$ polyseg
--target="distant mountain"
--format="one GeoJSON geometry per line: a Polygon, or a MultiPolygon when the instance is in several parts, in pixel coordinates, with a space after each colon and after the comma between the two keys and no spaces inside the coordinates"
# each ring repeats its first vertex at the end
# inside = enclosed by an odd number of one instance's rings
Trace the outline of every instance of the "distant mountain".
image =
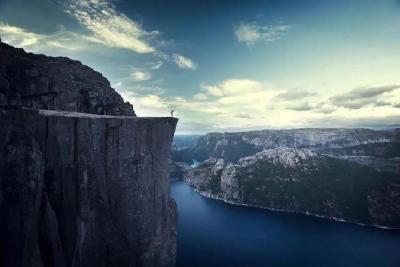
{"type": "Polygon", "coordinates": [[[217,158],[222,158],[228,161],[236,161],[242,157],[249,156],[266,149],[281,147],[308,148],[315,151],[326,152],[335,149],[340,149],[354,147],[367,144],[384,144],[400,140],[394,131],[377,131],[369,129],[313,129],[268,130],[236,133],[210,133],[199,138],[197,143],[192,152],[195,157],[201,161],[210,157],[217,158]]]}
{"type": "Polygon", "coordinates": [[[292,130],[272,130],[238,133],[212,133],[199,137],[193,148],[182,149],[179,153],[184,153],[185,157],[202,161],[197,167],[190,167],[186,164],[180,170],[185,180],[204,196],[220,199],[231,203],[248,205],[278,210],[297,212],[334,219],[388,227],[400,227],[400,146],[398,131],[376,131],[368,129],[294,129],[292,130]]]}
{"type": "Polygon", "coordinates": [[[171,149],[172,149],[171,154],[171,160],[174,162],[182,162],[191,163],[192,161],[192,151],[193,149],[196,145],[197,141],[200,137],[200,135],[176,135],[174,138],[171,149]]]}
{"type": "Polygon", "coordinates": [[[319,154],[307,149],[287,148],[276,148],[262,151],[252,156],[240,159],[236,164],[227,162],[223,159],[209,159],[189,171],[186,175],[186,181],[193,186],[203,195],[235,203],[286,211],[299,212],[318,216],[362,223],[393,227],[400,227],[400,177],[392,173],[378,172],[372,168],[353,163],[343,159],[319,154]]]}

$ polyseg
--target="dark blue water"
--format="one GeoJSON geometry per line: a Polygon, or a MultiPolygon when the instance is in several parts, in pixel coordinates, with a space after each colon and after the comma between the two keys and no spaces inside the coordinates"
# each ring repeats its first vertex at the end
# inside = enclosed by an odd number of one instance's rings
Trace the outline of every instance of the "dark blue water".
{"type": "Polygon", "coordinates": [[[252,267],[257,266],[308,266],[319,267],[342,266],[400,267],[400,230],[385,230],[326,220],[303,215],[270,211],[254,208],[230,205],[223,202],[202,197],[184,182],[177,182],[172,185],[172,196],[176,200],[179,214],[177,266],[191,267],[200,266],[252,267]]]}

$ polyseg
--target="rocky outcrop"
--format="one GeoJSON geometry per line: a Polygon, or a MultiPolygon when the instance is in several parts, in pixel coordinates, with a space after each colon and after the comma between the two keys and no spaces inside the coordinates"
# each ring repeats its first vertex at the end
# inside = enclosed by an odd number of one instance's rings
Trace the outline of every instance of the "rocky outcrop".
{"type": "Polygon", "coordinates": [[[1,266],[87,266],[173,266],[175,257],[176,213],[175,204],[169,195],[168,166],[169,149],[173,136],[177,120],[173,118],[142,118],[93,115],[78,113],[23,109],[16,111],[7,111],[2,113],[2,125],[8,125],[7,130],[2,130],[0,163],[1,195],[0,209],[1,219],[1,266]]]}
{"type": "Polygon", "coordinates": [[[134,116],[135,114],[132,107],[129,103],[125,103],[120,95],[110,86],[110,82],[99,73],[77,61],[64,57],[51,57],[29,53],[0,42],[0,106],[21,106],[40,109],[44,109],[74,111],[86,113],[114,115],[125,115],[134,116]]]}
{"type": "Polygon", "coordinates": [[[185,180],[204,196],[220,199],[230,203],[247,205],[277,210],[296,212],[334,219],[379,226],[400,228],[400,209],[399,205],[400,193],[400,179],[398,175],[393,173],[378,171],[370,167],[339,158],[316,153],[308,149],[301,149],[280,147],[273,149],[267,149],[252,156],[241,158],[236,164],[228,163],[222,159],[208,159],[186,173],[185,180]]]}
{"type": "Polygon", "coordinates": [[[0,52],[0,121],[0,266],[174,266],[176,253],[176,235],[177,215],[175,203],[170,197],[168,165],[171,145],[177,122],[176,118],[136,118],[131,105],[124,103],[121,97],[109,86],[109,82],[98,73],[79,63],[65,58],[52,58],[41,55],[29,54],[1,43],[0,52]]]}
{"type": "Polygon", "coordinates": [[[229,202],[236,202],[240,201],[239,186],[239,181],[236,177],[237,174],[235,165],[231,163],[229,163],[224,167],[220,180],[220,186],[222,194],[223,199],[229,202]]]}

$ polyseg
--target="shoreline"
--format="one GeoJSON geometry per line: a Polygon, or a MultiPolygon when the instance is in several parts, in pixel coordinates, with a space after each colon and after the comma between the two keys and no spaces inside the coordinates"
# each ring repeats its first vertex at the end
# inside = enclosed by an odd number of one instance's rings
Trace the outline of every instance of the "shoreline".
{"type": "Polygon", "coordinates": [[[329,220],[338,222],[351,224],[364,227],[364,228],[368,228],[368,227],[377,229],[386,230],[400,230],[400,228],[384,226],[383,225],[367,224],[358,222],[350,221],[345,220],[340,218],[330,217],[324,215],[314,214],[308,212],[304,212],[285,210],[271,208],[260,206],[239,203],[231,201],[226,200],[220,197],[208,192],[200,191],[187,182],[183,180],[183,182],[187,184],[196,192],[200,195],[205,198],[222,201],[227,204],[238,206],[250,207],[260,209],[271,211],[292,213],[314,217],[321,219],[329,220]]]}

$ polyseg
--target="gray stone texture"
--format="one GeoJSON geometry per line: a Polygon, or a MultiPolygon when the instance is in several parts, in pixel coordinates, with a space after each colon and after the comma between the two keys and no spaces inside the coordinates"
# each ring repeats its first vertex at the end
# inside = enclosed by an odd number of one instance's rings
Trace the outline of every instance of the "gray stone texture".
{"type": "Polygon", "coordinates": [[[103,76],[78,62],[65,58],[56,58],[28,53],[0,42],[0,266],[174,266],[176,253],[176,235],[177,215],[175,202],[170,197],[168,165],[171,145],[177,122],[176,118],[137,118],[130,104],[123,101],[122,97],[111,88],[109,83],[103,76]]]}

